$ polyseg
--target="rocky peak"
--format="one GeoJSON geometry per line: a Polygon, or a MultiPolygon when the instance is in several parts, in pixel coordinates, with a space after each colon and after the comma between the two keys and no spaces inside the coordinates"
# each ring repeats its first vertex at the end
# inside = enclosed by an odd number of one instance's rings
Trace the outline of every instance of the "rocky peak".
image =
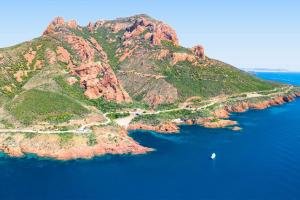
{"type": "Polygon", "coordinates": [[[60,32],[66,29],[70,28],[74,29],[78,27],[76,20],[72,20],[67,22],[65,22],[64,18],[60,17],[56,17],[48,26],[46,30],[44,31],[43,35],[46,35],[51,34],[56,32],[60,32]]]}
{"type": "Polygon", "coordinates": [[[205,52],[204,47],[200,45],[196,45],[196,46],[191,49],[191,50],[194,54],[195,56],[201,59],[205,59],[205,52]]]}
{"type": "Polygon", "coordinates": [[[179,43],[175,30],[173,29],[168,25],[160,21],[155,20],[147,16],[143,15],[138,15],[130,18],[129,17],[129,21],[132,23],[124,29],[127,31],[124,34],[124,38],[127,39],[132,38],[138,36],[146,31],[147,31],[145,39],[150,39],[151,43],[154,45],[161,45],[161,41],[163,41],[163,40],[172,42],[176,47],[179,43]]]}

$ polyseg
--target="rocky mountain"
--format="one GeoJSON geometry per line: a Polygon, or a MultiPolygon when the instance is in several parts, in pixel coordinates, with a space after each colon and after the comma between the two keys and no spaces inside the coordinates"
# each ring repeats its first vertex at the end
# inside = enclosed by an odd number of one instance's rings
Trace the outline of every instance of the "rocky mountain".
{"type": "Polygon", "coordinates": [[[271,89],[273,85],[249,75],[229,65],[205,56],[204,49],[200,44],[191,49],[180,46],[176,33],[170,26],[146,15],[138,15],[132,17],[109,20],[101,20],[94,23],[90,22],[87,26],[79,26],[75,20],[67,21],[60,17],[55,18],[48,26],[41,37],[18,45],[0,50],[0,65],[1,69],[0,82],[2,95],[12,97],[25,90],[43,86],[47,91],[46,84],[49,90],[55,85],[54,77],[61,76],[70,85],[79,84],[88,99],[102,99],[118,103],[138,101],[153,106],[178,102],[192,96],[211,97],[223,94],[228,94],[266,89],[271,89]],[[35,80],[46,70],[49,74],[41,80],[35,80]],[[49,72],[50,68],[53,73],[49,72]]]}
{"type": "MultiPolygon", "coordinates": [[[[230,112],[242,112],[248,109],[261,109],[291,101],[297,96],[300,96],[299,88],[282,84],[264,81],[221,61],[213,59],[206,55],[204,47],[200,45],[190,48],[181,46],[175,31],[169,25],[145,15],[138,15],[130,17],[111,20],[100,20],[81,27],[75,20],[67,21],[60,17],[55,18],[38,38],[10,47],[0,49],[0,149],[9,155],[22,156],[27,153],[33,153],[40,156],[60,159],[87,158],[108,153],[145,153],[153,150],[141,146],[127,135],[126,129],[144,129],[169,133],[178,131],[177,123],[198,124],[208,127],[219,127],[236,126],[237,122],[221,119],[229,117],[230,112]]],[[[232,130],[241,130],[238,126],[232,130]]]]}

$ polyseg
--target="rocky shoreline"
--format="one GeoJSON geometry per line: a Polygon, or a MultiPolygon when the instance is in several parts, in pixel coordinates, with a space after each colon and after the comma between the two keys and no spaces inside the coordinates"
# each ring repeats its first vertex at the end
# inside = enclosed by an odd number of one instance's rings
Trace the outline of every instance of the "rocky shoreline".
{"type": "Polygon", "coordinates": [[[290,102],[294,101],[298,97],[300,97],[300,92],[296,92],[289,95],[285,95],[276,97],[269,100],[261,101],[256,103],[246,102],[240,102],[230,106],[225,106],[212,112],[212,117],[201,118],[195,119],[187,119],[177,123],[173,122],[166,122],[155,126],[143,124],[140,123],[129,126],[129,130],[146,130],[153,131],[165,134],[178,133],[180,129],[178,125],[200,125],[206,128],[223,128],[230,127],[234,131],[239,131],[242,129],[238,126],[238,122],[228,119],[230,117],[230,113],[235,113],[233,112],[240,113],[245,112],[251,109],[256,110],[262,110],[272,106],[276,106],[284,104],[290,102]]]}
{"type": "Polygon", "coordinates": [[[261,110],[273,106],[281,105],[293,101],[298,97],[300,97],[300,92],[276,97],[267,100],[254,103],[245,101],[236,103],[232,105],[226,105],[213,111],[212,112],[212,117],[193,119],[187,119],[180,122],[165,122],[156,126],[139,123],[130,125],[127,130],[117,127],[112,126],[96,127],[93,128],[93,133],[95,137],[93,138],[94,144],[89,146],[89,138],[83,135],[72,135],[72,138],[67,141],[62,141],[60,136],[57,134],[40,134],[35,136],[22,133],[9,134],[5,133],[0,134],[0,150],[12,157],[23,157],[27,154],[34,154],[40,157],[50,158],[58,160],[89,159],[98,156],[102,156],[106,154],[144,154],[153,151],[154,149],[142,146],[128,135],[128,131],[133,130],[144,130],[153,131],[164,134],[173,134],[179,133],[180,130],[179,125],[185,124],[188,125],[200,125],[207,128],[230,128],[234,131],[238,131],[241,130],[237,122],[229,119],[230,113],[237,112],[245,112],[250,109],[261,110]]]}
{"type": "Polygon", "coordinates": [[[23,157],[27,154],[34,154],[40,157],[49,158],[59,160],[85,159],[89,159],[97,156],[101,156],[107,154],[144,154],[153,151],[153,149],[142,146],[135,141],[130,137],[128,135],[126,130],[113,127],[98,127],[93,129],[95,136],[93,145],[89,145],[88,138],[82,135],[75,135],[68,141],[62,141],[58,134],[40,134],[34,137],[21,133],[13,134],[0,134],[0,150],[12,157],[23,157]]]}

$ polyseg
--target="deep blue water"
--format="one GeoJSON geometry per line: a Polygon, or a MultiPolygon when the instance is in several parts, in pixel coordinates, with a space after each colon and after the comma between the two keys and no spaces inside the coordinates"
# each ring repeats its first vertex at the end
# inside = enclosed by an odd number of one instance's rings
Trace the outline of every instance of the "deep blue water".
{"type": "MultiPolygon", "coordinates": [[[[239,132],[235,132],[225,129],[207,129],[197,126],[182,126],[180,134],[176,135],[161,135],[154,133],[138,131],[132,133],[133,137],[145,146],[153,147],[158,150],[147,155],[137,156],[106,156],[87,161],[82,160],[66,162],[62,162],[47,160],[39,160],[35,158],[14,159],[5,157],[0,158],[0,199],[105,199],[149,199],[153,200],[166,199],[271,199],[300,199],[300,100],[291,103],[261,111],[251,111],[240,114],[234,114],[232,118],[238,120],[243,130],[239,132]],[[218,158],[213,161],[208,158],[212,152],[216,152],[218,158]]],[[[279,80],[300,85],[300,74],[276,73],[259,73],[258,76],[273,80],[279,80]]]]}

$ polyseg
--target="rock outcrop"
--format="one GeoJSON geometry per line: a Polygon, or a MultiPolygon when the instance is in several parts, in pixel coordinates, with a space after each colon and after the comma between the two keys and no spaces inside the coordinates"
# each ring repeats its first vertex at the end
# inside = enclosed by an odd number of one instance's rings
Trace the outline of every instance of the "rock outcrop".
{"type": "Polygon", "coordinates": [[[193,63],[195,63],[197,60],[195,56],[187,53],[173,53],[172,56],[172,63],[170,64],[174,65],[178,63],[178,62],[182,62],[187,61],[193,63]]]}
{"type": "Polygon", "coordinates": [[[199,118],[195,123],[203,126],[207,128],[224,128],[224,127],[237,125],[237,122],[236,121],[220,119],[208,118],[199,118]]]}
{"type": "Polygon", "coordinates": [[[104,63],[97,62],[97,63],[92,62],[90,63],[83,64],[79,67],[72,68],[71,75],[75,75],[80,77],[80,84],[85,90],[85,96],[91,99],[96,99],[102,97],[110,101],[115,101],[119,103],[122,102],[131,102],[131,99],[127,93],[122,87],[119,82],[116,76],[111,68],[108,64],[104,63]]]}
{"type": "Polygon", "coordinates": [[[179,131],[179,127],[174,123],[170,122],[166,122],[156,126],[141,124],[141,123],[129,125],[128,130],[146,130],[153,131],[161,133],[168,133],[166,134],[174,133],[178,133],[179,131]]]}
{"type": "Polygon", "coordinates": [[[48,26],[46,29],[43,33],[43,35],[56,34],[54,33],[67,32],[68,30],[68,28],[76,29],[78,26],[76,21],[74,20],[68,21],[70,22],[65,22],[64,18],[60,17],[56,17],[48,26]]]}
{"type": "Polygon", "coordinates": [[[75,135],[67,143],[62,143],[61,138],[56,134],[41,134],[37,135],[32,138],[28,138],[23,134],[18,133],[13,135],[9,134],[0,134],[0,150],[12,157],[22,157],[26,154],[34,154],[41,157],[51,158],[61,160],[66,160],[82,158],[86,159],[106,154],[143,154],[154,150],[153,149],[141,146],[126,134],[128,133],[124,130],[120,130],[112,127],[98,127],[93,130],[95,137],[95,141],[94,145],[89,145],[88,140],[85,136],[75,135]]]}
{"type": "MultiPolygon", "coordinates": [[[[146,19],[145,17],[135,17],[134,16],[132,25],[129,26],[125,28],[127,30],[124,34],[124,39],[126,40],[140,35],[145,32],[147,32],[144,37],[145,41],[146,40],[150,39],[152,45],[161,45],[161,41],[168,41],[172,42],[175,46],[179,45],[178,39],[175,31],[171,27],[166,24],[162,22],[146,19]]],[[[119,25],[121,28],[117,29],[119,30],[124,29],[124,24],[123,26],[119,25]]]]}
{"type": "Polygon", "coordinates": [[[203,46],[199,45],[196,46],[191,49],[195,56],[201,59],[205,59],[205,51],[203,46]]]}

